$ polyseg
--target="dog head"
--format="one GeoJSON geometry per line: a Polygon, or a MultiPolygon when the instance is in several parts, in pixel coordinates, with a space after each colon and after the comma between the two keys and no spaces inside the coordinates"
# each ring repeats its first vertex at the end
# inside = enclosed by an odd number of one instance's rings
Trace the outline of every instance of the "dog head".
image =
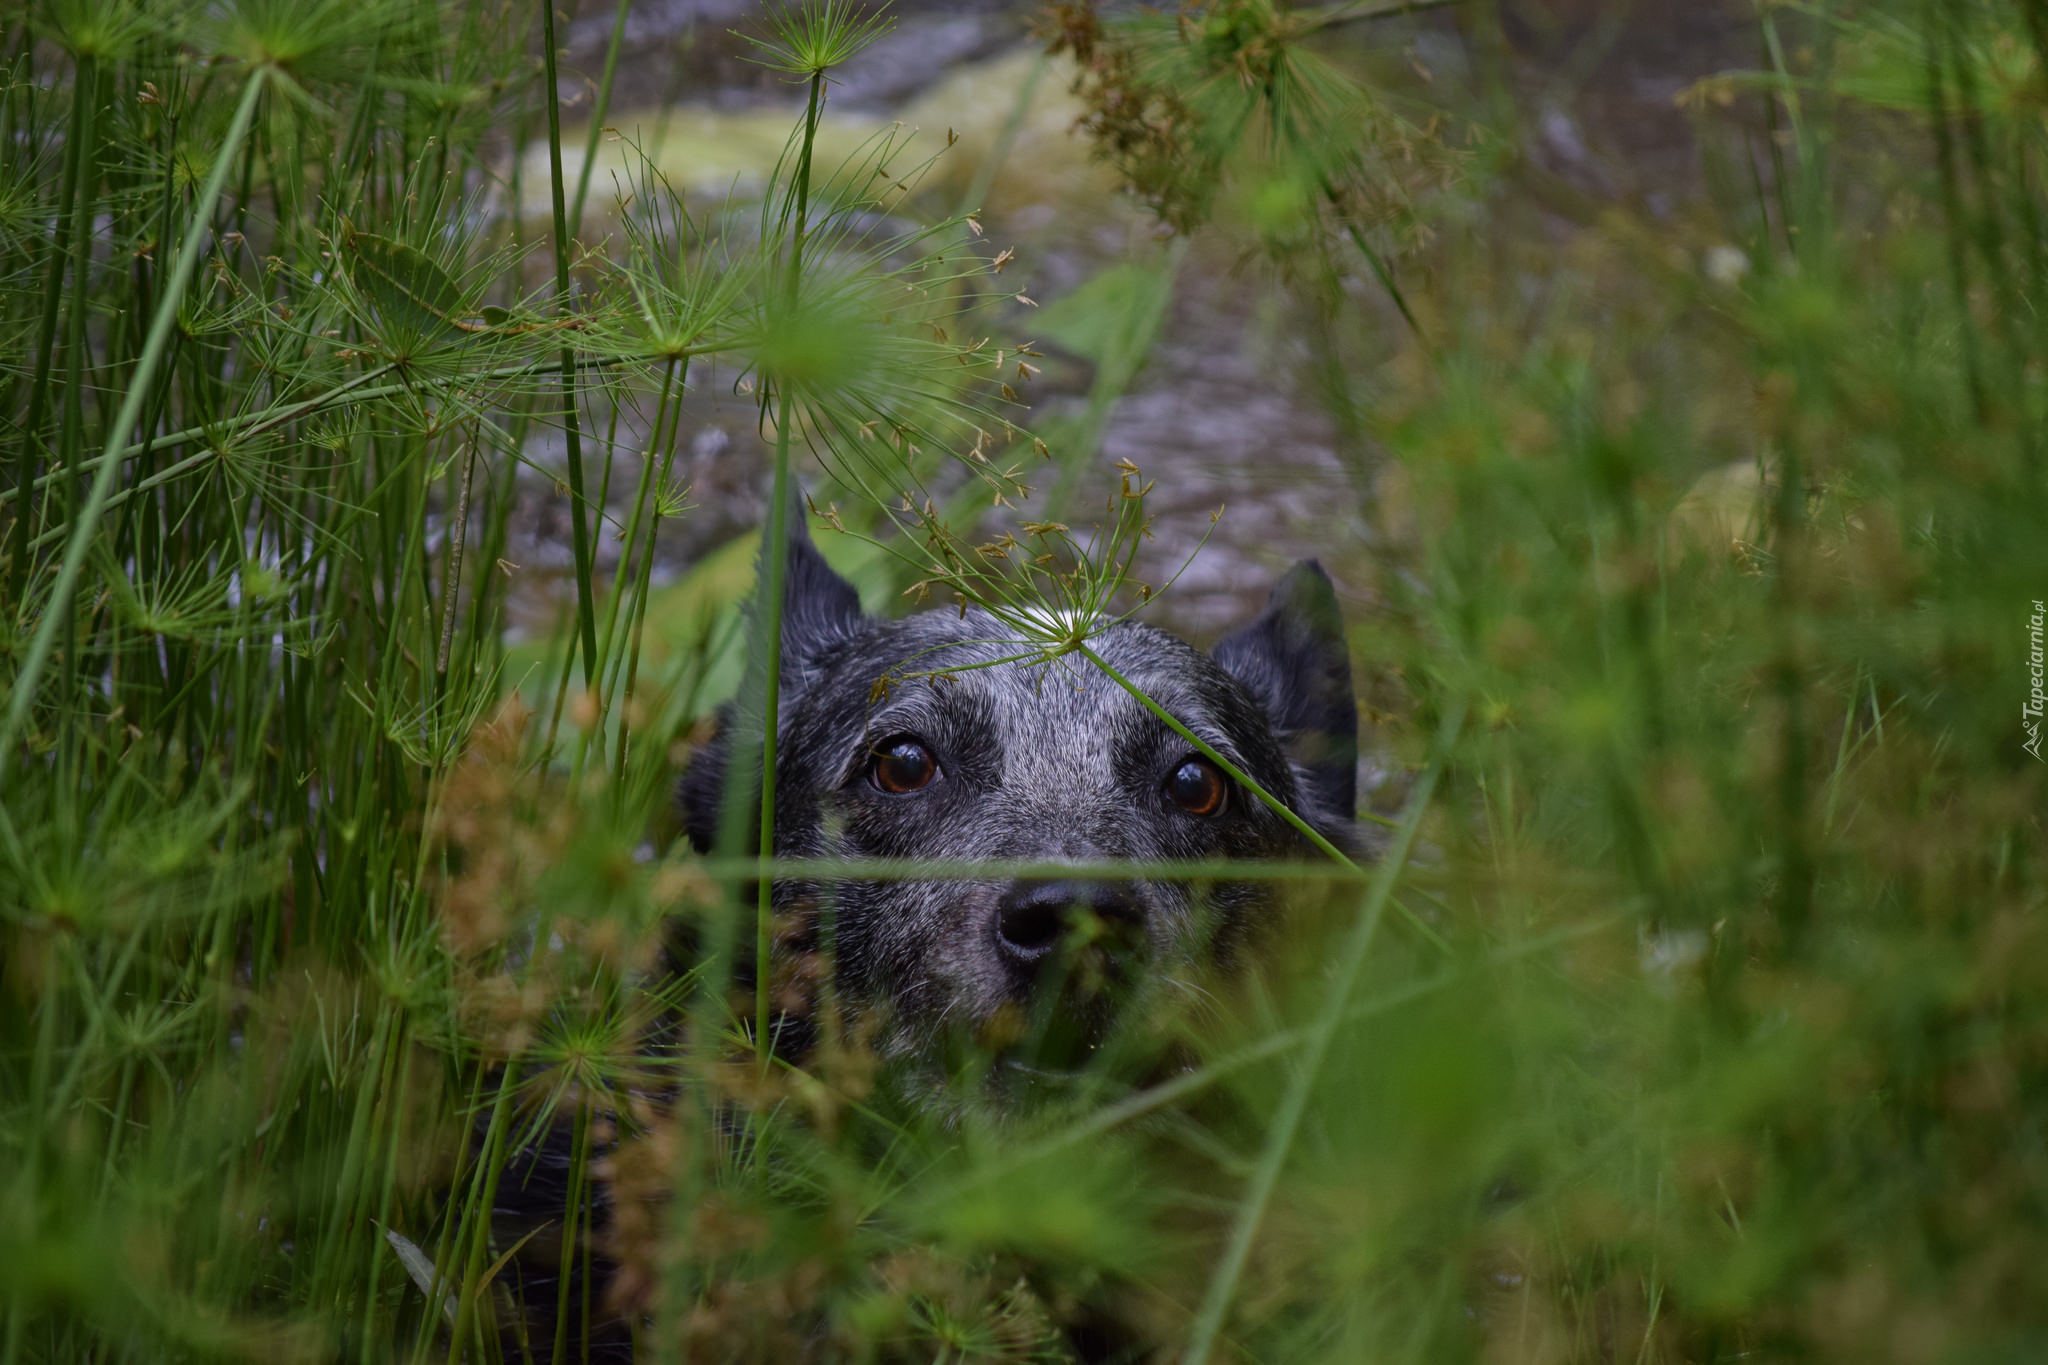
{"type": "MultiPolygon", "coordinates": [[[[999,1052],[1027,1017],[1092,1046],[1113,1011],[1114,983],[1144,987],[1206,962],[1227,965],[1275,909],[1269,882],[1209,882],[1198,896],[1187,880],[1142,876],[1143,865],[1314,856],[1313,848],[1290,823],[1083,655],[1018,662],[1019,645],[984,611],[940,609],[892,621],[864,616],[856,594],[799,532],[786,559],[776,766],[775,851],[779,856],[901,860],[927,864],[1031,864],[1030,874],[846,880],[830,887],[777,885],[777,904],[800,912],[803,938],[829,957],[841,1003],[885,1018],[884,1051],[917,1052],[964,1034],[999,1052]],[[1136,864],[1125,877],[1090,876],[1079,864],[1136,864]]],[[[1259,786],[1340,847],[1350,841],[1355,798],[1356,713],[1341,623],[1331,582],[1308,560],[1280,579],[1263,614],[1205,654],[1159,629],[1126,621],[1090,639],[1103,661],[1259,786]]],[[[733,778],[734,754],[758,749],[759,710],[742,700],[724,714],[717,737],[691,764],[681,791],[686,830],[700,852],[718,845],[723,818],[728,849],[758,844],[758,768],[733,778]]]]}

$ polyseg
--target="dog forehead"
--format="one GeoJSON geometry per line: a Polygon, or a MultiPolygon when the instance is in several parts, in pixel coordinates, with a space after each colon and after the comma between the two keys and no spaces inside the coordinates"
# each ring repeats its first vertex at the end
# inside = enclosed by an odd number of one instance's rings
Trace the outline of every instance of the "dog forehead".
{"type": "MultiPolygon", "coordinates": [[[[879,627],[912,648],[946,652],[956,662],[975,662],[1027,658],[1040,653],[1036,644],[978,607],[962,613],[954,610],[925,611],[879,627]]],[[[1151,671],[1165,665],[1190,666],[1216,670],[1206,655],[1172,634],[1138,621],[1116,622],[1087,637],[1087,646],[1120,671],[1135,669],[1151,671]]],[[[1065,656],[1076,665],[1087,662],[1079,653],[1065,656]]]]}
{"type": "MultiPolygon", "coordinates": [[[[1137,697],[1079,653],[1048,660],[989,615],[973,609],[966,614],[938,610],[881,625],[851,653],[845,684],[872,687],[876,679],[894,678],[884,689],[894,700],[884,708],[911,716],[934,711],[968,715],[1014,742],[1041,750],[1100,751],[1109,742],[1164,727],[1137,697]]],[[[1236,685],[1209,657],[1174,636],[1140,623],[1118,623],[1091,639],[1088,646],[1125,680],[1199,728],[1207,728],[1218,696],[1236,685]]]]}

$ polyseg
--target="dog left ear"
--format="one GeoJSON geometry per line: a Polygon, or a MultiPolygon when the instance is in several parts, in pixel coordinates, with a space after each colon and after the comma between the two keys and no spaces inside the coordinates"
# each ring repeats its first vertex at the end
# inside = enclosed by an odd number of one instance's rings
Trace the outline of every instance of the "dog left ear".
{"type": "MultiPolygon", "coordinates": [[[[858,634],[867,623],[855,587],[832,569],[810,538],[802,498],[793,494],[788,513],[786,555],[784,560],[780,684],[785,703],[806,688],[814,665],[835,646],[858,634]]],[[[678,793],[685,831],[698,852],[711,852],[718,842],[724,804],[729,799],[743,802],[758,813],[758,769],[743,778],[743,790],[728,791],[727,768],[733,756],[734,730],[758,736],[764,669],[758,646],[750,649],[738,697],[720,709],[718,729],[712,741],[690,761],[678,793]]],[[[750,609],[758,622],[759,592],[750,609]]],[[[765,569],[765,545],[756,567],[765,569]]],[[[768,574],[758,571],[758,582],[765,586],[768,574]]]]}
{"type": "Polygon", "coordinates": [[[1278,581],[1263,612],[1250,624],[1220,641],[1211,652],[1215,661],[1240,681],[1264,708],[1283,745],[1318,805],[1348,821],[1356,814],[1357,710],[1340,608],[1331,582],[1317,562],[1303,559],[1278,581]]]}
{"type": "Polygon", "coordinates": [[[811,539],[800,508],[791,509],[783,585],[782,649],[784,669],[800,668],[825,649],[858,633],[866,624],[856,588],[829,566],[811,539]]]}

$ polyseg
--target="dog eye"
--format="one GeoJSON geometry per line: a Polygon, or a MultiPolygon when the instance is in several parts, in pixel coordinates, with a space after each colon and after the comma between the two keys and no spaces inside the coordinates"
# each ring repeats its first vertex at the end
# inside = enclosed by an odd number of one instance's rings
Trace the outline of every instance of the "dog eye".
{"type": "Polygon", "coordinates": [[[938,766],[932,753],[919,741],[905,737],[888,741],[871,751],[868,780],[879,790],[893,794],[914,792],[927,786],[938,774],[938,766]]]}
{"type": "Polygon", "coordinates": [[[1227,789],[1224,777],[1208,759],[1192,757],[1185,761],[1171,774],[1165,785],[1166,796],[1178,807],[1190,814],[1203,817],[1213,816],[1223,810],[1227,789]]]}

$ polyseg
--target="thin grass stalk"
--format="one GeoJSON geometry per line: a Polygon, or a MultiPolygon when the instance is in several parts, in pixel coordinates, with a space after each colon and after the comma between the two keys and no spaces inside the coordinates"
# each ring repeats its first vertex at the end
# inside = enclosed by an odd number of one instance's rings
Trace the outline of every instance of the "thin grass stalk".
{"type": "Polygon", "coordinates": [[[1087,645],[1082,643],[1077,649],[1101,670],[1108,678],[1135,698],[1169,727],[1285,820],[1317,848],[1342,867],[1355,874],[1363,873],[1355,862],[1298,814],[1192,731],[1087,645]]]}
{"type": "MultiPolygon", "coordinates": [[[[763,866],[773,859],[776,772],[785,562],[788,543],[790,426],[795,417],[787,382],[778,378],[775,388],[779,403],[768,541],[764,549],[766,572],[763,624],[764,676],[761,800],[758,855],[763,866]]],[[[811,73],[803,141],[794,184],[794,211],[785,303],[793,314],[800,285],[813,151],[823,95],[823,71],[811,73]]],[[[773,883],[765,871],[758,879],[755,924],[755,1046],[757,1059],[765,1070],[771,1051],[768,1031],[773,883]]]]}
{"type": "MultiPolygon", "coordinates": [[[[1780,100],[1767,96],[1763,101],[1765,124],[1763,143],[1769,156],[1772,173],[1768,202],[1776,205],[1784,252],[1787,257],[1796,257],[1800,244],[1795,228],[1796,216],[1792,206],[1791,178],[1788,174],[1784,152],[1785,140],[1793,135],[1790,129],[1781,127],[1780,100]]],[[[1767,42],[1760,31],[1759,40],[1762,48],[1761,65],[1773,65],[1767,42]]]]}
{"type": "Polygon", "coordinates": [[[803,140],[794,186],[795,200],[793,230],[787,277],[787,305],[793,310],[797,301],[808,222],[808,202],[816,133],[823,103],[824,76],[821,70],[812,72],[808,92],[803,140]]]}
{"type": "MultiPolygon", "coordinates": [[[[621,704],[617,709],[617,744],[613,773],[623,777],[628,749],[629,713],[635,690],[641,653],[645,616],[661,516],[660,497],[672,470],[681,412],[680,400],[669,420],[667,440],[661,440],[662,420],[668,409],[666,398],[669,382],[665,378],[663,403],[657,410],[655,429],[662,462],[656,480],[654,515],[650,518],[645,543],[638,566],[638,587],[628,644],[629,652],[621,704]]],[[[680,385],[687,382],[687,359],[678,364],[672,362],[669,373],[680,385]]]]}
{"type": "Polygon", "coordinates": [[[455,629],[456,611],[460,585],[476,456],[476,438],[473,430],[468,447],[455,517],[451,526],[446,569],[444,573],[442,622],[436,662],[437,688],[444,693],[455,629]]]}
{"type": "MultiPolygon", "coordinates": [[[[579,1365],[590,1365],[590,1329],[593,1322],[593,1293],[595,1276],[590,1251],[597,1244],[594,1223],[596,1200],[586,1196],[581,1202],[582,1243],[585,1249],[584,1274],[581,1283],[581,1321],[583,1327],[578,1357],[579,1365]]],[[[586,1145],[583,1160],[589,1161],[589,1150],[586,1145]]],[[[577,1216],[572,1205],[571,1219],[577,1216]]]]}
{"type": "MultiPolygon", "coordinates": [[[[671,1208],[695,1208],[707,1188],[706,1168],[718,1136],[710,1087],[691,1083],[695,1077],[707,1075],[709,1070],[680,1059],[676,1070],[678,1131],[693,1135],[704,1134],[707,1142],[685,1141],[672,1144],[667,1171],[671,1208]]],[[[683,1359],[684,1333],[660,1329],[685,1317],[690,1296],[691,1258],[685,1255],[667,1255],[662,1258],[660,1285],[652,1320],[657,1329],[651,1333],[652,1358],[657,1365],[674,1365],[683,1359]]],[[[712,991],[702,988],[693,1004],[690,1049],[704,1059],[711,1055],[710,1039],[703,1026],[711,1020],[712,991]]]]}
{"type": "MultiPolygon", "coordinates": [[[[2006,287],[1994,293],[1988,319],[1993,343],[1986,353],[1998,362],[1999,373],[1991,377],[1990,391],[2010,406],[2028,387],[2018,368],[2030,349],[2015,330],[2011,300],[2018,296],[2017,269],[2006,248],[2007,235],[1999,185],[2016,179],[1997,160],[1987,141],[1984,94],[1979,85],[1975,62],[1967,55],[1968,39],[1961,28],[1962,11],[1952,3],[1942,6],[1943,47],[1954,88],[1959,117],[1955,120],[1976,188],[1976,210],[1969,216],[1970,236],[1982,258],[1984,279],[2011,281],[2006,287]]],[[[2023,457],[2029,466],[2036,464],[2041,440],[2034,424],[2022,422],[2018,427],[2023,457]]],[[[2008,197],[2025,207],[2022,218],[2039,214],[2031,195],[2023,193],[2008,197]]]]}
{"type": "MultiPolygon", "coordinates": [[[[606,603],[604,628],[600,640],[600,677],[587,696],[595,705],[595,722],[579,735],[572,767],[572,783],[581,780],[592,752],[603,762],[603,722],[611,716],[615,688],[624,668],[625,652],[620,638],[619,617],[633,585],[631,554],[654,477],[655,458],[651,445],[644,455],[620,555],[606,603]]],[[[627,629],[631,628],[633,613],[627,609],[627,629]]]]}
{"type": "MultiPolygon", "coordinates": [[[[1085,862],[967,858],[963,859],[848,857],[776,857],[768,866],[769,873],[781,879],[812,880],[891,881],[907,878],[968,881],[1045,879],[1084,874],[1099,878],[1194,880],[1293,881],[1304,877],[1362,886],[1371,880],[1368,870],[1354,865],[1347,869],[1317,858],[1313,860],[1239,861],[1219,858],[1192,860],[1089,860],[1085,862]]],[[[729,880],[754,876],[762,867],[755,857],[731,858],[712,855],[693,861],[711,878],[729,880]]]]}
{"type": "MultiPolygon", "coordinates": [[[[609,503],[609,491],[614,472],[618,446],[617,433],[623,405],[617,390],[609,390],[606,395],[609,412],[603,444],[604,454],[598,495],[592,506],[597,527],[602,528],[609,503]]],[[[609,642],[601,642],[601,656],[609,642]]]]}
{"type": "Polygon", "coordinates": [[[619,0],[616,10],[587,136],[584,159],[579,171],[577,188],[568,220],[572,233],[579,234],[604,120],[608,112],[625,26],[632,0],[619,0]]]}
{"type": "MultiPolygon", "coordinates": [[[[1050,56],[1042,52],[1037,58],[1021,86],[990,150],[977,167],[974,177],[955,205],[952,217],[963,219],[980,211],[997,177],[1012,151],[1043,77],[1051,62],[1050,56]]],[[[968,233],[964,226],[955,234],[963,246],[968,240],[968,233]]]]}
{"type": "Polygon", "coordinates": [[[1806,495],[1801,442],[1795,438],[1780,443],[1779,485],[1771,503],[1772,528],[1776,537],[1772,599],[1775,640],[1769,674],[1782,711],[1777,792],[1780,828],[1778,859],[1781,879],[1776,909],[1789,946],[1797,950],[1812,914],[1816,864],[1811,844],[1807,701],[1808,661],[1802,621],[1805,611],[1806,495]]]}
{"type": "MultiPolygon", "coordinates": [[[[562,413],[570,497],[570,514],[579,628],[586,686],[595,688],[599,662],[591,578],[592,556],[585,516],[585,496],[580,427],[573,349],[566,341],[561,350],[562,413]]],[[[569,242],[562,166],[556,35],[553,0],[541,0],[554,238],[553,246],[557,312],[566,319],[571,305],[568,258],[569,242]]]]}
{"type": "Polygon", "coordinates": [[[502,594],[503,575],[493,576],[489,567],[502,562],[509,543],[509,523],[512,504],[509,489],[515,475],[509,467],[502,480],[487,467],[487,479],[483,493],[490,511],[484,520],[478,560],[485,567],[472,592],[464,635],[474,660],[480,653],[502,657],[502,643],[492,625],[496,601],[502,594]],[[487,592],[483,587],[487,582],[492,586],[487,592]]]}
{"type": "MultiPolygon", "coordinates": [[[[370,1235],[366,1238],[362,1284],[367,1288],[362,1309],[360,1358],[368,1365],[373,1345],[378,1339],[374,1327],[381,1297],[374,1291],[378,1281],[378,1268],[385,1251],[385,1239],[378,1233],[392,1225],[398,1175],[408,1139],[414,1136],[407,1131],[407,1107],[402,1103],[390,1104],[390,1120],[387,1132],[388,1144],[383,1161],[377,1215],[370,1235]]],[[[394,1051],[399,1061],[393,1096],[411,1095],[415,1047],[401,1019],[393,1034],[394,1051]]]]}
{"type": "Polygon", "coordinates": [[[479,1178],[464,1209],[464,1221],[460,1233],[469,1242],[458,1292],[458,1312],[452,1328],[451,1365],[461,1365],[472,1328],[476,1321],[476,1303],[489,1243],[489,1222],[504,1164],[504,1155],[518,1075],[518,1059],[506,1062],[476,1170],[479,1178]]]}
{"type": "MultiPolygon", "coordinates": [[[[560,1272],[557,1282],[555,1331],[551,1361],[567,1361],[567,1335],[570,1316],[570,1290],[578,1249],[579,1213],[588,1198],[585,1187],[591,1142],[592,1100],[586,1095],[579,1098],[573,1124],[572,1152],[560,1250],[560,1272]]],[[[583,1357],[588,1355],[588,1322],[586,1314],[583,1336],[583,1357]]]]}
{"type": "MultiPolygon", "coordinates": [[[[643,521],[649,519],[649,497],[658,494],[659,455],[669,424],[678,365],[672,360],[665,368],[655,418],[626,525],[620,537],[622,547],[610,601],[602,644],[603,653],[610,659],[618,628],[618,613],[638,575],[634,555],[643,521]]],[[[610,692],[622,663],[622,655],[607,673],[604,710],[610,712],[610,692]]]]}
{"type": "MultiPolygon", "coordinates": [[[[623,686],[616,709],[616,743],[612,773],[622,780],[625,775],[631,724],[630,709],[635,696],[649,593],[655,540],[660,518],[658,514],[649,530],[644,561],[641,566],[629,630],[623,686]]],[[[619,789],[620,807],[622,811],[627,793],[622,783],[619,789]]],[[[666,465],[661,477],[666,478],[666,465]]]]}
{"type": "Polygon", "coordinates": [[[1345,212],[1338,189],[1326,174],[1320,181],[1325,196],[1345,228],[1347,234],[1368,263],[1378,281],[1388,294],[1417,340],[1427,346],[1428,339],[1387,265],[1369,243],[1351,214],[1345,212]]]}
{"type": "MultiPolygon", "coordinates": [[[[246,138],[265,84],[267,68],[253,68],[222,147],[195,206],[186,233],[116,419],[109,429],[111,440],[128,431],[137,420],[174,328],[178,308],[199,256],[234,153],[246,138]]],[[[14,678],[6,715],[0,722],[0,781],[4,779],[58,631],[71,618],[69,607],[89,547],[108,500],[118,461],[102,460],[84,504],[77,510],[66,550],[20,672],[14,678]]]]}
{"type": "MultiPolygon", "coordinates": [[[[540,749],[542,765],[552,764],[556,758],[560,723],[566,708],[566,699],[578,645],[578,633],[572,626],[564,636],[564,646],[558,659],[551,645],[547,658],[551,670],[544,676],[556,679],[548,722],[540,749]],[[560,671],[552,671],[558,662],[560,671]]],[[[559,631],[559,624],[552,628],[559,631]]]]}
{"type": "Polygon", "coordinates": [[[385,1078],[395,1027],[395,1011],[388,1007],[378,1010],[372,1041],[365,1053],[341,1167],[334,1186],[337,1207],[345,1212],[345,1221],[339,1234],[318,1239],[311,1279],[321,1309],[343,1315],[349,1311],[346,1268],[357,1259],[351,1254],[356,1237],[360,1234],[362,1206],[368,1191],[363,1171],[373,1159],[374,1136],[371,1121],[386,1091],[385,1078]]]}
{"type": "Polygon", "coordinates": [[[773,857],[777,748],[785,562],[789,532],[789,425],[792,415],[786,389],[782,395],[777,431],[768,543],[765,553],[764,678],[761,803],[755,930],[755,1048],[758,1062],[765,1068],[772,1051],[768,1034],[773,880],[766,870],[773,857]]]}
{"type": "Polygon", "coordinates": [[[1376,871],[1352,930],[1339,951],[1319,1013],[1304,1038],[1302,1050],[1268,1132],[1266,1143],[1238,1210],[1229,1241],[1207,1289],[1182,1360],[1183,1365],[1204,1365],[1214,1346],[1266,1208],[1290,1150],[1329,1045],[1346,1014],[1353,985],[1368,952],[1463,721],[1465,705],[1457,701],[1446,714],[1437,737],[1435,756],[1417,783],[1400,826],[1376,871]]]}
{"type": "MultiPolygon", "coordinates": [[[[429,1312],[423,1316],[410,1355],[411,1365],[423,1365],[444,1317],[438,1310],[451,1286],[449,1275],[459,1235],[468,1225],[452,1211],[442,1219],[432,1258],[433,1275],[424,1291],[429,1312]]],[[[476,1189],[475,1164],[489,1155],[479,1142],[457,1143],[454,1172],[449,1184],[449,1190],[476,1189]]],[[[478,1112],[488,1077],[487,1067],[479,1065],[474,1068],[466,1097],[456,1112],[467,1114],[478,1112]]]]}
{"type": "MultiPolygon", "coordinates": [[[[1315,1030],[1315,1023],[1298,1027],[1279,1029],[1165,1081],[1136,1090],[1087,1113],[1064,1128],[980,1162],[947,1189],[947,1197],[955,1198],[1076,1145],[1103,1137],[1129,1123],[1196,1094],[1254,1064],[1283,1055],[1309,1041],[1315,1030]]],[[[1345,1008],[1341,1021],[1350,1025],[1391,1012],[1480,974],[1612,929],[1617,918],[1604,917],[1571,925],[1494,951],[1466,966],[1441,970],[1345,1008]]]]}

